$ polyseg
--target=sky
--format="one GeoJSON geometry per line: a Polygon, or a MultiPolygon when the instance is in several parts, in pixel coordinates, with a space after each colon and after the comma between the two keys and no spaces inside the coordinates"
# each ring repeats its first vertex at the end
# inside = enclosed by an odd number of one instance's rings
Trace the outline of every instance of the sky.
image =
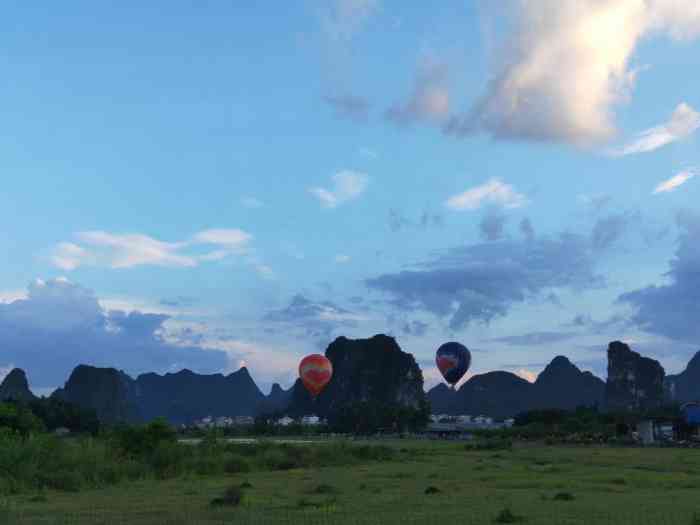
{"type": "Polygon", "coordinates": [[[605,378],[607,343],[621,339],[676,374],[700,347],[700,4],[693,0],[447,0],[436,5],[385,0],[291,0],[287,2],[94,2],[67,0],[59,6],[7,5],[0,20],[0,246],[0,377],[14,366],[26,369],[32,390],[44,394],[63,384],[77,363],[117,367],[132,375],[188,369],[203,373],[229,373],[245,365],[265,393],[274,381],[290,387],[301,356],[322,351],[336,336],[363,337],[388,333],[419,362],[428,388],[442,380],[433,362],[437,346],[459,340],[472,351],[472,374],[505,369],[531,380],[557,355],[566,355],[580,367],[605,378]]]}

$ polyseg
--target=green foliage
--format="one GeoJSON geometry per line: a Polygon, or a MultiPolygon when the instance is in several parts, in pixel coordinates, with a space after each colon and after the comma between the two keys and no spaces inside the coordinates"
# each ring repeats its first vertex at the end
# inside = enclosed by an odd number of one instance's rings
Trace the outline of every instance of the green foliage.
{"type": "Polygon", "coordinates": [[[9,402],[0,403],[0,428],[4,428],[17,433],[25,438],[32,434],[40,432],[45,428],[43,422],[25,405],[21,403],[9,402]]]}
{"type": "Polygon", "coordinates": [[[558,493],[554,495],[553,500],[558,501],[572,501],[575,499],[574,495],[568,492],[558,492],[558,493]]]}
{"type": "Polygon", "coordinates": [[[524,521],[523,517],[515,515],[509,508],[503,508],[496,517],[494,521],[497,523],[516,523],[524,521]]]}
{"type": "Polygon", "coordinates": [[[177,439],[177,432],[163,419],[157,419],[145,425],[140,426],[132,425],[125,425],[115,428],[112,434],[118,448],[122,450],[124,454],[133,457],[144,457],[153,454],[161,443],[175,443],[177,439]]]}
{"type": "Polygon", "coordinates": [[[214,498],[210,503],[211,505],[216,506],[237,506],[241,503],[243,496],[243,491],[240,486],[232,485],[227,488],[222,496],[218,498],[214,498]]]}
{"type": "Polygon", "coordinates": [[[390,447],[371,445],[354,446],[343,442],[336,442],[314,446],[279,444],[264,441],[253,444],[226,443],[213,434],[195,446],[177,442],[174,430],[162,421],[155,421],[147,425],[116,428],[97,437],[77,436],[66,439],[47,434],[29,434],[25,436],[9,428],[0,429],[0,495],[48,489],[72,492],[88,488],[95,488],[131,480],[154,479],[168,479],[191,475],[211,476],[232,475],[259,470],[283,470],[329,466],[351,465],[394,458],[397,454],[390,447]]]}
{"type": "Polygon", "coordinates": [[[334,432],[366,435],[384,431],[389,432],[395,432],[418,431],[425,427],[429,419],[429,406],[427,402],[423,403],[418,409],[395,404],[381,403],[371,401],[365,401],[351,403],[344,405],[330,415],[328,421],[330,430],[334,432]]]}
{"type": "Polygon", "coordinates": [[[482,438],[471,441],[465,444],[465,449],[469,451],[476,450],[511,450],[513,446],[513,443],[511,439],[499,437],[494,437],[490,438],[482,438]]]}
{"type": "Polygon", "coordinates": [[[43,423],[47,430],[52,431],[60,427],[64,427],[68,429],[72,432],[81,433],[88,433],[95,436],[98,433],[100,426],[97,416],[94,410],[84,409],[75,404],[62,400],[54,398],[41,398],[30,401],[28,405],[30,409],[43,423]]]}

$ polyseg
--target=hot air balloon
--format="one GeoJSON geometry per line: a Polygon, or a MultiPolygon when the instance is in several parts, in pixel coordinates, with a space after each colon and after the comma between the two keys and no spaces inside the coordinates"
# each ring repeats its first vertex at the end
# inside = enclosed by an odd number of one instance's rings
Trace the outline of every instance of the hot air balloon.
{"type": "Polygon", "coordinates": [[[436,353],[436,364],[438,368],[448,384],[454,389],[454,385],[462,378],[469,368],[471,363],[471,355],[468,349],[462,344],[455,342],[449,342],[440,346],[436,353]]]}
{"type": "Polygon", "coordinates": [[[333,368],[329,359],[322,355],[318,354],[312,354],[303,358],[299,365],[299,375],[305,387],[314,399],[322,391],[329,382],[332,376],[333,368]]]}

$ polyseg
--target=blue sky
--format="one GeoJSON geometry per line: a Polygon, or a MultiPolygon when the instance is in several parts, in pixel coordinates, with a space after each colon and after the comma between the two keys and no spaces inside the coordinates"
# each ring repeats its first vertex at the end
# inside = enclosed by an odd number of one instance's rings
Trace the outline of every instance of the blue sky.
{"type": "Polygon", "coordinates": [[[617,338],[660,360],[670,373],[681,370],[698,345],[700,215],[694,214],[700,201],[700,73],[700,9],[694,0],[618,0],[470,2],[444,2],[438,7],[383,0],[310,0],[284,3],[233,4],[64,2],[59,7],[6,6],[1,20],[0,170],[0,240],[7,255],[0,259],[0,369],[21,365],[38,391],[59,386],[78,362],[120,367],[130,373],[171,371],[184,367],[203,372],[230,372],[245,363],[264,391],[275,381],[291,385],[299,359],[341,335],[360,337],[389,332],[421,362],[428,386],[440,380],[432,359],[439,343],[458,339],[474,352],[473,373],[505,368],[530,378],[559,353],[604,377],[606,343],[617,338]]]}

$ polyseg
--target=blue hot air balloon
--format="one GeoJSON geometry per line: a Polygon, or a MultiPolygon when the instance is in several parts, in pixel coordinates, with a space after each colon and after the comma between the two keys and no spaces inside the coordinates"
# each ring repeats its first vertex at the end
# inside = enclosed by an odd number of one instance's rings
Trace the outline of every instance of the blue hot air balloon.
{"type": "Polygon", "coordinates": [[[449,342],[440,346],[436,353],[436,364],[447,383],[453,387],[464,375],[469,369],[471,362],[471,355],[468,349],[462,344],[455,342],[449,342]]]}

